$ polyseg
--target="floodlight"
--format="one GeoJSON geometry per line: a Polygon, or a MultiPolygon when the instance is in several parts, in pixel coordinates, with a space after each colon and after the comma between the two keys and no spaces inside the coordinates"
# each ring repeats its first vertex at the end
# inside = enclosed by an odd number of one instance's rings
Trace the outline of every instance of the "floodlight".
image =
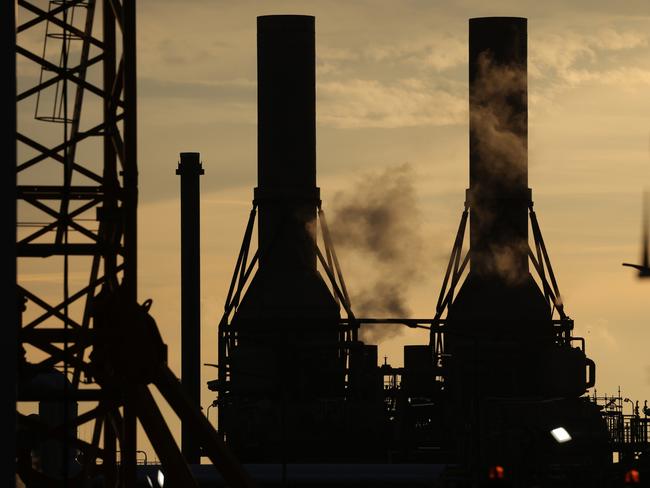
{"type": "Polygon", "coordinates": [[[165,479],[164,475],[162,471],[158,470],[157,474],[157,478],[158,484],[160,488],[163,488],[164,484],[164,479],[165,479]]]}
{"type": "Polygon", "coordinates": [[[565,443],[572,440],[572,437],[564,427],[558,427],[551,430],[551,434],[555,440],[559,443],[565,443]]]}

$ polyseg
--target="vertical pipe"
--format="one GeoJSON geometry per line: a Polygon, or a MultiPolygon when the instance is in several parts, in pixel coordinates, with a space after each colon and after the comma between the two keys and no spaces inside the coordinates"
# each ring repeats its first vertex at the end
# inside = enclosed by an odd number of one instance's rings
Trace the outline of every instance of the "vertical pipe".
{"type": "MultiPolygon", "coordinates": [[[[181,354],[181,382],[187,393],[196,406],[200,407],[200,193],[199,176],[204,174],[199,153],[180,153],[180,162],[175,173],[181,177],[181,354]]],[[[181,441],[182,452],[188,463],[200,464],[200,449],[199,444],[190,428],[183,424],[181,428],[181,441]]]]}
{"type": "Polygon", "coordinates": [[[16,440],[17,353],[18,349],[17,333],[19,326],[19,306],[17,292],[16,259],[16,171],[17,164],[16,143],[16,50],[15,2],[2,2],[0,9],[0,68],[5,74],[6,86],[0,97],[0,113],[3,113],[6,124],[0,144],[0,152],[5,158],[0,177],[2,184],[2,202],[4,230],[2,234],[3,277],[2,308],[5,314],[6,325],[2,343],[2,367],[6,374],[8,383],[2,402],[3,435],[2,456],[0,482],[1,486],[15,486],[16,440]]]}
{"type": "Polygon", "coordinates": [[[530,201],[530,192],[528,186],[527,149],[527,22],[525,18],[504,17],[472,18],[469,23],[469,88],[470,110],[470,187],[468,198],[470,205],[470,236],[472,255],[472,273],[495,277],[507,270],[509,276],[520,279],[528,275],[528,209],[530,201]]]}
{"type": "Polygon", "coordinates": [[[256,201],[259,205],[259,246],[261,251],[273,245],[273,261],[261,257],[260,270],[272,267],[282,274],[300,267],[316,268],[316,256],[314,244],[308,233],[315,220],[319,194],[316,184],[315,57],[315,19],[311,16],[289,15],[258,16],[257,23],[258,90],[258,186],[255,192],[256,201]]]}

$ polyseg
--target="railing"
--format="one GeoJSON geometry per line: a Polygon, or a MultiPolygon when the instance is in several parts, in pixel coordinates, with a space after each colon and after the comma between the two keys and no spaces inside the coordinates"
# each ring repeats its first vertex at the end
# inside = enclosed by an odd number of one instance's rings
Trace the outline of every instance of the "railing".
{"type": "MultiPolygon", "coordinates": [[[[136,450],[136,464],[145,466],[150,465],[159,465],[159,462],[149,462],[148,457],[146,452],[141,450],[136,450]]],[[[116,464],[119,465],[121,464],[121,452],[116,450],[117,459],[116,464]]]]}
{"type": "Polygon", "coordinates": [[[620,389],[617,396],[604,396],[598,397],[596,393],[589,399],[601,408],[601,413],[608,429],[613,452],[624,453],[638,453],[650,447],[650,409],[645,401],[643,408],[638,407],[640,402],[621,397],[620,389]],[[624,408],[626,403],[630,404],[631,413],[625,413],[624,408]]]}

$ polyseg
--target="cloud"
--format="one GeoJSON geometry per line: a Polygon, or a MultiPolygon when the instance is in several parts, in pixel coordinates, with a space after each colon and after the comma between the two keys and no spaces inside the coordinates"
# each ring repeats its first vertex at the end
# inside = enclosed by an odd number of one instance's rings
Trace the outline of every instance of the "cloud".
{"type": "Polygon", "coordinates": [[[339,128],[392,128],[453,125],[464,123],[467,115],[466,86],[452,70],[466,63],[466,43],[463,39],[446,34],[433,32],[426,35],[419,33],[413,38],[366,45],[355,43],[345,48],[326,45],[317,49],[318,99],[318,120],[321,125],[339,128]]]}
{"type": "Polygon", "coordinates": [[[529,117],[535,120],[540,112],[551,112],[563,105],[568,91],[580,87],[611,87],[619,90],[632,90],[645,87],[650,84],[650,64],[647,60],[648,35],[633,28],[603,29],[594,28],[593,32],[589,33],[575,27],[569,28],[556,26],[551,30],[543,30],[539,33],[531,32],[528,44],[529,48],[528,72],[531,88],[529,98],[529,117]]]}
{"type": "Polygon", "coordinates": [[[540,79],[559,85],[573,86],[587,82],[597,82],[607,84],[624,82],[629,83],[650,83],[650,69],[645,69],[637,66],[636,60],[628,58],[638,49],[648,47],[648,35],[634,30],[601,29],[592,34],[582,34],[575,32],[551,33],[544,34],[530,42],[530,52],[529,73],[531,77],[540,79]],[[629,57],[622,57],[625,53],[629,57]],[[608,59],[614,55],[614,59],[608,59]]]}
{"type": "Polygon", "coordinates": [[[622,68],[598,71],[582,70],[572,70],[565,75],[565,79],[570,83],[575,85],[588,82],[596,82],[605,85],[628,86],[641,84],[646,85],[650,84],[650,69],[645,69],[634,67],[622,67],[622,68]]]}
{"type": "Polygon", "coordinates": [[[593,43],[602,49],[613,50],[631,49],[641,47],[646,47],[648,44],[648,36],[647,34],[635,31],[630,31],[622,32],[611,29],[604,29],[597,34],[593,39],[593,43]]]}
{"type": "Polygon", "coordinates": [[[400,76],[406,78],[405,74],[422,76],[433,71],[437,74],[447,74],[451,70],[465,65],[467,57],[467,51],[466,40],[462,38],[434,32],[425,36],[421,34],[412,39],[394,40],[389,43],[379,43],[360,46],[353,41],[352,47],[336,47],[320,44],[317,49],[318,75],[327,75],[335,73],[344,75],[350,72],[360,72],[373,73],[382,77],[390,77],[395,72],[395,68],[399,67],[400,76]]]}
{"type": "Polygon", "coordinates": [[[460,124],[464,122],[467,112],[466,99],[462,96],[429,86],[422,80],[414,79],[404,79],[391,83],[383,83],[376,80],[353,79],[346,81],[332,81],[320,83],[318,87],[318,122],[323,125],[341,128],[392,128],[428,125],[434,126],[460,124]]]}
{"type": "Polygon", "coordinates": [[[444,71],[465,64],[467,57],[467,50],[466,43],[463,39],[446,35],[434,34],[423,38],[406,40],[396,43],[380,45],[368,48],[365,52],[365,57],[381,63],[395,63],[402,62],[418,66],[422,68],[430,68],[438,72],[444,71]]]}
{"type": "Polygon", "coordinates": [[[347,48],[334,47],[325,45],[326,46],[316,48],[317,76],[327,75],[341,70],[342,65],[353,63],[358,61],[360,54],[358,51],[347,48]]]}
{"type": "Polygon", "coordinates": [[[446,45],[433,45],[425,59],[425,64],[433,68],[437,71],[441,71],[465,64],[467,59],[467,47],[465,43],[459,39],[449,39],[446,45]]]}
{"type": "MultiPolygon", "coordinates": [[[[324,81],[317,84],[317,116],[319,125],[340,128],[390,128],[452,125],[465,123],[468,106],[460,85],[442,88],[428,85],[424,79],[410,78],[385,82],[372,79],[356,79],[340,81],[324,81]]],[[[189,118],[195,121],[231,121],[243,123],[255,123],[256,82],[244,79],[205,82],[199,81],[190,82],[164,81],[144,76],[139,81],[139,93],[142,98],[154,98],[162,101],[151,108],[152,113],[159,114],[157,122],[189,118]]]]}
{"type": "Polygon", "coordinates": [[[238,79],[204,82],[200,81],[186,82],[180,82],[150,77],[141,77],[138,81],[141,97],[153,97],[210,100],[245,101],[255,102],[257,82],[245,79],[238,79]]]}
{"type": "Polygon", "coordinates": [[[138,92],[141,100],[147,102],[141,106],[140,112],[150,126],[174,126],[180,124],[214,124],[218,123],[256,125],[256,83],[245,79],[219,80],[207,82],[199,81],[188,82],[165,80],[148,77],[143,77],[138,80],[138,92]]]}

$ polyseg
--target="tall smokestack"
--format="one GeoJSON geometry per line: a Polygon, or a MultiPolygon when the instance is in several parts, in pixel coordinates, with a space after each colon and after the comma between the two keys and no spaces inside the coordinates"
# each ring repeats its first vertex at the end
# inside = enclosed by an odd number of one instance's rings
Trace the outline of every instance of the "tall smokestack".
{"type": "Polygon", "coordinates": [[[526,18],[489,18],[469,19],[470,185],[467,196],[469,206],[471,270],[449,309],[448,324],[458,335],[449,335],[446,347],[450,355],[450,387],[457,402],[468,407],[474,399],[487,395],[522,396],[539,394],[542,380],[538,359],[543,349],[552,343],[553,331],[550,308],[528,269],[528,215],[531,198],[527,175],[527,143],[526,18]]]}
{"type": "Polygon", "coordinates": [[[309,228],[315,218],[316,208],[319,202],[319,190],[316,186],[315,52],[315,37],[314,16],[275,15],[257,17],[258,91],[258,185],[254,196],[259,206],[259,249],[274,248],[272,258],[269,253],[261,256],[261,268],[273,267],[287,272],[299,268],[316,269],[316,255],[313,240],[309,234],[309,228]]]}
{"type": "MultiPolygon", "coordinates": [[[[181,177],[181,382],[187,393],[197,406],[200,406],[200,256],[200,195],[199,176],[204,174],[199,153],[186,152],[180,154],[180,162],[175,173],[181,177]]],[[[198,441],[186,426],[181,425],[181,450],[189,464],[200,464],[200,449],[198,441]]]]}
{"type": "Polygon", "coordinates": [[[232,319],[231,330],[236,332],[237,341],[225,362],[230,373],[228,396],[222,407],[223,430],[231,447],[244,462],[301,462],[330,459],[336,454],[327,441],[336,432],[332,421],[315,422],[310,420],[323,399],[343,395],[344,367],[339,355],[339,307],[316,268],[316,246],[314,238],[317,210],[320,200],[316,179],[315,114],[315,18],[310,16],[281,15],[258,17],[258,185],[255,191],[255,203],[258,209],[258,230],[259,266],[232,319]]]}
{"type": "Polygon", "coordinates": [[[492,17],[469,19],[469,88],[470,110],[470,188],[468,194],[470,206],[470,238],[472,254],[471,271],[483,276],[501,277],[511,281],[522,281],[528,274],[528,209],[531,198],[528,186],[527,146],[527,22],[525,18],[492,17]]]}
{"type": "Polygon", "coordinates": [[[470,271],[448,310],[445,331],[447,418],[459,458],[476,473],[495,462],[509,467],[509,478],[518,486],[530,481],[544,463],[555,466],[569,459],[595,459],[593,473],[599,473],[597,466],[608,456],[606,429],[596,409],[589,410],[580,397],[594,383],[595,365],[569,337],[573,324],[560,309],[560,328],[554,325],[551,306],[529,272],[528,215],[532,205],[527,166],[527,113],[526,18],[471,18],[469,24],[470,179],[467,201],[470,219],[470,271]],[[576,432],[575,440],[561,454],[550,449],[546,439],[532,432],[542,432],[550,424],[564,425],[576,432]],[[585,435],[583,444],[577,439],[585,435]]]}

